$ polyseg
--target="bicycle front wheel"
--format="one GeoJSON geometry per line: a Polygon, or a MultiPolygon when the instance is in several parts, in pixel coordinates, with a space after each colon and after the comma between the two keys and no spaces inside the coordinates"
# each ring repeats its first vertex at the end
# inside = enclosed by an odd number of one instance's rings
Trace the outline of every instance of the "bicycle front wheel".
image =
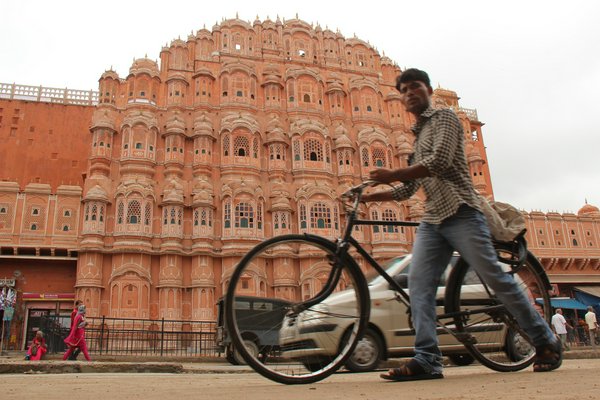
{"type": "MultiPolygon", "coordinates": [[[[463,335],[464,345],[477,360],[487,367],[500,372],[508,372],[524,369],[533,362],[536,348],[509,311],[500,301],[488,285],[482,281],[477,273],[461,258],[457,263],[450,278],[449,291],[446,298],[447,312],[455,313],[454,322],[459,335],[463,335]]],[[[500,262],[505,273],[512,275],[515,281],[525,294],[532,306],[549,324],[551,316],[551,310],[546,277],[543,268],[535,256],[528,252],[525,263],[516,268],[500,262]]],[[[509,245],[500,244],[496,246],[499,256],[509,259],[513,248],[509,245]]]]}
{"type": "Polygon", "coordinates": [[[346,254],[341,260],[337,260],[335,243],[319,237],[308,235],[285,235],[270,239],[255,246],[237,265],[230,278],[225,304],[227,330],[237,351],[250,366],[265,377],[284,384],[310,383],[323,379],[336,371],[352,353],[360,336],[364,330],[369,317],[369,299],[368,288],[363,274],[354,260],[346,254]],[[331,291],[323,293],[323,289],[331,287],[331,291]]]}

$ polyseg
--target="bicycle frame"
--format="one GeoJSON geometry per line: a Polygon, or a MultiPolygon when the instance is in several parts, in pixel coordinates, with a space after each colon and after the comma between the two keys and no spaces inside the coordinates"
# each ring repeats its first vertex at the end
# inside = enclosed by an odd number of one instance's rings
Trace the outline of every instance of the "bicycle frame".
{"type": "MultiPolygon", "coordinates": [[[[401,288],[399,284],[390,277],[377,261],[372,258],[352,236],[353,226],[362,225],[409,226],[417,227],[420,223],[407,221],[362,220],[357,218],[357,211],[360,203],[362,192],[366,187],[371,186],[373,182],[368,181],[351,189],[354,194],[354,202],[347,212],[346,225],[342,237],[337,240],[336,260],[332,260],[336,264],[348,254],[350,244],[356,249],[360,255],[364,257],[368,262],[402,297],[406,305],[409,306],[409,295],[401,288]]],[[[312,299],[294,306],[292,312],[298,313],[307,309],[319,303],[331,294],[335,289],[337,283],[341,275],[341,268],[333,268],[331,273],[321,291],[312,299]]],[[[309,234],[305,234],[305,236],[314,236],[309,234]]]]}
{"type": "MultiPolygon", "coordinates": [[[[408,221],[398,221],[366,220],[357,218],[358,210],[364,188],[373,185],[373,182],[365,182],[353,188],[348,192],[353,194],[354,200],[353,205],[347,209],[346,225],[342,237],[337,240],[336,259],[331,261],[336,264],[341,262],[348,254],[350,247],[354,248],[389,284],[397,294],[396,299],[404,303],[410,314],[410,296],[352,236],[353,228],[358,225],[376,226],[374,225],[418,227],[419,223],[408,221]]],[[[465,311],[439,314],[436,317],[438,326],[461,342],[472,340],[470,335],[462,334],[447,326],[441,321],[461,316],[468,316],[483,313],[488,313],[506,308],[501,304],[465,311]]],[[[329,296],[334,291],[340,277],[342,268],[333,268],[325,284],[319,293],[312,299],[293,306],[292,311],[297,314],[319,303],[329,296]]],[[[517,257],[513,260],[501,259],[511,264],[514,272],[524,263],[527,252],[522,234],[519,241],[515,241],[517,257]]],[[[305,236],[314,236],[309,234],[305,236]]]]}

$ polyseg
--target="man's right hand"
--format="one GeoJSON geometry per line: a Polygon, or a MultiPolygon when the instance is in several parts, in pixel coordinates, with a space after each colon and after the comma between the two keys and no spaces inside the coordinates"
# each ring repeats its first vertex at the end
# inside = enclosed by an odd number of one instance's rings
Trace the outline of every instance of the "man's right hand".
{"type": "Polygon", "coordinates": [[[370,171],[369,178],[372,180],[383,183],[390,183],[399,180],[395,178],[395,170],[381,168],[370,171]]]}

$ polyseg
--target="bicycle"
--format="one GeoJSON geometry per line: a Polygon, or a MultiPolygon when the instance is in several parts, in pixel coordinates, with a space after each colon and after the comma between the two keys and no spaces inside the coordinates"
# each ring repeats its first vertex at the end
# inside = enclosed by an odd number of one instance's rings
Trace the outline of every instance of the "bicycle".
{"type": "MultiPolygon", "coordinates": [[[[268,379],[285,384],[311,383],[324,379],[339,369],[348,359],[367,328],[370,312],[370,298],[365,276],[354,257],[359,255],[387,281],[397,294],[395,299],[406,304],[410,325],[410,295],[398,281],[387,274],[383,268],[352,236],[357,226],[418,226],[416,222],[370,220],[360,219],[358,210],[363,189],[377,183],[365,182],[345,192],[343,203],[346,207],[346,224],[342,237],[334,241],[312,234],[290,234],[273,237],[255,246],[240,261],[232,273],[225,300],[226,319],[233,344],[244,360],[256,371],[268,379]],[[248,296],[260,298],[265,309],[264,319],[254,312],[252,324],[261,328],[260,333],[238,329],[248,324],[244,319],[248,296]],[[278,345],[260,346],[261,336],[266,333],[277,338],[278,345]],[[288,300],[284,302],[270,302],[264,299],[273,298],[288,300]]],[[[443,301],[444,311],[437,314],[438,328],[452,335],[463,344],[475,359],[493,370],[504,372],[522,370],[533,362],[535,349],[514,318],[463,259],[459,258],[450,272],[443,301]]],[[[541,264],[527,249],[523,231],[513,242],[493,242],[505,272],[512,275],[527,294],[530,301],[549,323],[551,315],[549,292],[551,286],[541,264]]]]}

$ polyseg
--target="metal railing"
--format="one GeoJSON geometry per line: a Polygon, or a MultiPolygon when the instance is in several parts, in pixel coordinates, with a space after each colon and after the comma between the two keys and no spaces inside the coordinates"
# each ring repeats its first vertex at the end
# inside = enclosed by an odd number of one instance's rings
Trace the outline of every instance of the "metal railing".
{"type": "MultiPolygon", "coordinates": [[[[86,343],[91,354],[102,355],[137,356],[165,356],[188,357],[203,356],[214,357],[218,356],[215,344],[216,323],[212,321],[195,321],[132,319],[97,317],[86,317],[88,324],[85,331],[86,343]]],[[[69,334],[70,319],[58,316],[44,316],[41,322],[41,329],[44,331],[49,352],[54,353],[66,351],[64,340],[69,334]]]]}
{"type": "Polygon", "coordinates": [[[80,105],[97,105],[99,100],[99,92],[91,90],[77,90],[65,88],[54,88],[39,86],[34,86],[4,83],[0,83],[0,98],[5,99],[12,99],[65,104],[80,105]]]}
{"type": "Polygon", "coordinates": [[[459,106],[458,110],[464,112],[470,120],[475,121],[479,121],[477,111],[476,109],[472,109],[460,107],[459,106]]]}

